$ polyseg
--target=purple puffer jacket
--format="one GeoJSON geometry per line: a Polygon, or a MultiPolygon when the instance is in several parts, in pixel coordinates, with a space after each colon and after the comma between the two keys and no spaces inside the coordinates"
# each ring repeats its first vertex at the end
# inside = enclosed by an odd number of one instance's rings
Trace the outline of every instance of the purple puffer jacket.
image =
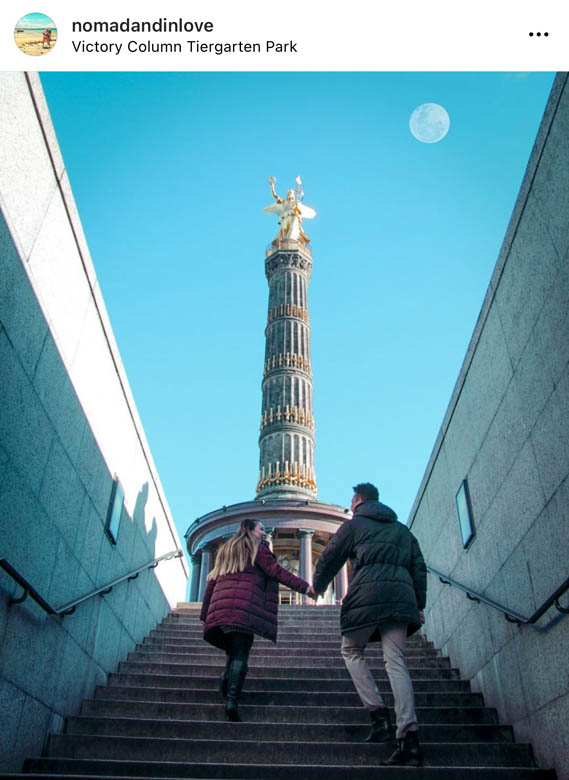
{"type": "Polygon", "coordinates": [[[204,622],[204,639],[214,645],[220,646],[219,629],[223,626],[233,626],[237,629],[244,629],[276,642],[277,634],[278,582],[300,593],[305,593],[310,584],[281,567],[266,541],[261,541],[254,565],[249,564],[244,571],[221,576],[214,580],[209,580],[203,599],[200,620],[204,622]]]}

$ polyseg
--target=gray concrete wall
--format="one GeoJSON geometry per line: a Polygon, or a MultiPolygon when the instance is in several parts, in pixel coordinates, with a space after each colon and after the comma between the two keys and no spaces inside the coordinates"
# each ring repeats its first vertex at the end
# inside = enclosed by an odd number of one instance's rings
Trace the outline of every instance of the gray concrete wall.
{"type": "MultiPolygon", "coordinates": [[[[53,606],[58,607],[182,545],[178,537],[143,432],[105,310],[38,78],[13,72],[0,75],[0,374],[0,557],[8,559],[53,606]],[[114,473],[125,487],[125,505],[116,546],[103,533],[114,473]]],[[[8,597],[20,595],[21,589],[0,569],[0,771],[19,770],[24,757],[40,753],[47,730],[59,728],[64,716],[76,712],[81,703],[168,611],[177,600],[184,600],[188,570],[184,560],[171,560],[114,589],[109,595],[92,599],[67,618],[49,617],[30,600],[11,606],[8,597]]]]}
{"type": "MultiPolygon", "coordinates": [[[[568,576],[569,544],[569,92],[566,74],[558,74],[475,331],[410,518],[412,529],[420,542],[428,564],[512,610],[529,617],[568,576]],[[468,479],[477,534],[469,548],[463,551],[455,498],[464,477],[468,479]]],[[[569,778],[569,618],[554,623],[544,632],[509,624],[499,613],[467,600],[464,594],[430,576],[426,632],[484,695],[488,705],[496,706],[503,720],[514,724],[517,739],[533,742],[541,767],[556,767],[560,780],[569,778]]],[[[553,608],[539,624],[544,628],[557,613],[553,608]]]]}

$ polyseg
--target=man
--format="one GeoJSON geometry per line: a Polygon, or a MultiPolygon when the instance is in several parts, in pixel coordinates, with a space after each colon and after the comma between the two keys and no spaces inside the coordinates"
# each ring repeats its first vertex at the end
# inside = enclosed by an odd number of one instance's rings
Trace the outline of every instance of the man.
{"type": "Polygon", "coordinates": [[[423,611],[426,600],[426,566],[417,541],[407,527],[398,522],[394,511],[378,501],[378,489],[369,483],[355,485],[351,506],[353,517],[345,521],[330,541],[316,566],[313,587],[317,594],[321,594],[346,561],[350,559],[352,575],[347,596],[343,600],[341,613],[342,655],[362,703],[370,715],[372,726],[367,742],[386,742],[394,735],[389,710],[385,705],[364,656],[364,651],[368,642],[381,641],[386,668],[395,702],[397,748],[384,765],[399,766],[420,766],[422,762],[412,684],[405,657],[407,637],[417,631],[424,621],[423,611]]]}

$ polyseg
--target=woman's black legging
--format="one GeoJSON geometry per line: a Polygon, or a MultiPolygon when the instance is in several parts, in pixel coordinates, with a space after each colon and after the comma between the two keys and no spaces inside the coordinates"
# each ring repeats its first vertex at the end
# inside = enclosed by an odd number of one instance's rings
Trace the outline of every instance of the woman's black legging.
{"type": "Polygon", "coordinates": [[[226,644],[227,666],[234,660],[240,660],[247,664],[249,654],[255,637],[251,634],[235,631],[226,634],[226,644]]]}

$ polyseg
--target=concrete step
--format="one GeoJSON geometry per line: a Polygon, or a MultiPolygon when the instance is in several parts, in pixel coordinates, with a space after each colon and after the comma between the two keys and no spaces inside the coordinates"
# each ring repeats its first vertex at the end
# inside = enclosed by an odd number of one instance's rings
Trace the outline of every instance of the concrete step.
{"type": "MultiPolygon", "coordinates": [[[[341,656],[335,657],[279,657],[275,660],[268,655],[258,654],[250,657],[249,668],[253,674],[256,670],[264,670],[258,675],[278,672],[277,676],[286,676],[287,672],[294,676],[296,670],[302,670],[302,676],[312,677],[327,676],[328,672],[341,672],[341,675],[350,676],[341,656]]],[[[225,667],[226,657],[221,651],[201,653],[191,657],[186,654],[180,654],[176,662],[165,653],[160,659],[156,653],[144,653],[135,651],[128,656],[129,660],[121,663],[121,669],[128,664],[130,671],[139,670],[144,666],[147,672],[182,674],[192,674],[191,669],[211,667],[217,669],[225,667]]],[[[426,661],[424,665],[409,658],[409,667],[411,676],[438,677],[448,679],[456,679],[460,676],[458,670],[438,665],[436,659],[426,661]]],[[[383,659],[370,657],[367,659],[370,667],[378,676],[386,675],[383,659]]]]}
{"type": "MultiPolygon", "coordinates": [[[[149,737],[153,738],[240,740],[254,739],[260,741],[329,742],[362,742],[369,731],[369,724],[321,724],[306,720],[296,723],[273,723],[268,718],[262,723],[256,723],[253,730],[248,722],[234,723],[217,720],[210,721],[204,720],[144,719],[140,717],[128,718],[83,716],[67,719],[66,734],[149,737]]],[[[493,724],[423,724],[421,732],[421,743],[479,742],[513,742],[512,727],[493,724]]]]}
{"type": "MultiPolygon", "coordinates": [[[[225,721],[224,711],[219,697],[215,703],[182,703],[155,701],[89,699],[82,702],[81,715],[86,716],[121,718],[167,719],[201,721],[225,721]]],[[[302,722],[358,725],[369,726],[369,717],[363,707],[299,706],[290,705],[262,706],[241,704],[240,709],[244,722],[298,723],[302,722]]],[[[418,724],[497,724],[497,714],[493,708],[479,707],[417,707],[418,724]]]]}
{"type": "MultiPolygon", "coordinates": [[[[340,643],[325,645],[318,645],[306,642],[301,645],[297,642],[281,642],[274,644],[266,642],[262,644],[255,641],[251,651],[251,656],[266,654],[273,657],[286,656],[340,657],[340,643]]],[[[182,640],[165,640],[155,637],[149,637],[136,647],[139,652],[154,652],[194,654],[212,654],[213,647],[202,640],[187,643],[182,640]]],[[[441,656],[440,652],[433,649],[419,648],[409,648],[405,656],[410,659],[420,659],[425,662],[429,659],[439,659],[442,665],[450,666],[448,657],[441,656]]],[[[372,646],[366,650],[366,657],[371,658],[376,657],[383,658],[381,646],[377,648],[372,646]]]]}
{"type": "MultiPolygon", "coordinates": [[[[191,656],[187,654],[170,654],[158,652],[150,652],[134,651],[128,655],[128,660],[120,664],[121,671],[138,671],[179,674],[191,674],[193,669],[206,667],[225,668],[226,656],[220,652],[215,653],[211,652],[197,653],[191,656]]],[[[253,674],[256,669],[262,669],[264,673],[278,672],[277,676],[286,675],[287,670],[302,669],[306,676],[326,676],[328,671],[339,671],[348,678],[349,674],[342,657],[333,657],[287,656],[274,658],[260,653],[249,656],[249,668],[253,674]]],[[[417,677],[444,679],[459,679],[459,669],[451,669],[445,659],[427,659],[423,662],[415,659],[409,659],[409,669],[412,678],[417,677]]],[[[380,677],[387,676],[383,659],[371,657],[367,659],[370,668],[380,677]]]]}
{"type": "MultiPolygon", "coordinates": [[[[279,605],[279,614],[286,613],[290,614],[317,613],[323,613],[340,614],[341,609],[341,605],[337,604],[324,604],[320,599],[316,604],[312,601],[306,604],[296,604],[298,605],[283,604],[279,605]]],[[[179,614],[187,611],[191,612],[194,611],[198,613],[201,611],[201,602],[184,602],[179,604],[172,610],[172,614],[179,614]]]]}
{"type": "MultiPolygon", "coordinates": [[[[297,631],[284,631],[279,627],[277,644],[284,642],[307,642],[311,643],[328,642],[336,646],[340,646],[341,638],[340,631],[329,632],[297,631]]],[[[162,624],[151,632],[149,636],[155,636],[175,638],[185,638],[191,641],[203,640],[203,626],[191,628],[172,625],[165,626],[162,624]]],[[[418,647],[433,649],[433,643],[412,637],[408,641],[408,648],[418,647]]],[[[269,646],[275,645],[272,641],[257,637],[255,643],[265,643],[269,646]]],[[[379,646],[380,642],[372,644],[379,646]]]]}
{"type": "MultiPolygon", "coordinates": [[[[303,633],[312,633],[319,632],[339,634],[341,623],[339,619],[321,620],[306,620],[286,619],[279,616],[278,621],[279,630],[285,630],[289,632],[297,631],[303,633]]],[[[192,618],[178,618],[171,616],[167,616],[159,625],[163,627],[182,628],[186,630],[194,630],[203,628],[203,622],[196,617],[192,618]]],[[[412,635],[411,639],[417,641],[422,635],[421,631],[412,635]]]]}
{"type": "MultiPolygon", "coordinates": [[[[278,620],[278,629],[279,633],[301,633],[307,635],[315,635],[322,634],[337,638],[341,634],[339,621],[321,621],[317,623],[307,621],[302,623],[297,622],[278,620]]],[[[204,625],[200,620],[174,620],[167,618],[158,625],[165,629],[172,630],[176,629],[180,630],[203,631],[204,625]]]]}
{"type": "MultiPolygon", "coordinates": [[[[278,631],[279,635],[283,634],[313,636],[320,635],[329,635],[332,637],[340,636],[340,621],[306,621],[302,622],[296,621],[290,621],[279,619],[278,624],[278,631]]],[[[203,631],[203,623],[196,619],[174,619],[171,617],[167,617],[160,623],[160,627],[168,630],[203,631]]],[[[410,642],[416,644],[420,644],[423,638],[421,633],[415,633],[410,638],[410,642]]]]}
{"type": "MultiPolygon", "coordinates": [[[[278,639],[286,639],[293,640],[296,638],[309,641],[312,639],[325,639],[338,640],[341,638],[340,625],[331,627],[302,625],[284,625],[280,623],[277,632],[278,639]]],[[[163,622],[156,630],[187,632],[195,636],[203,636],[203,624],[187,624],[163,622]]],[[[411,644],[418,645],[421,644],[416,641],[411,644]]]]}
{"type": "MultiPolygon", "coordinates": [[[[261,666],[250,666],[246,681],[246,687],[261,687],[265,690],[273,689],[284,690],[354,690],[349,674],[346,669],[336,668],[270,667],[261,666]],[[253,685],[252,680],[258,681],[253,685]]],[[[150,681],[155,678],[168,687],[183,685],[190,687],[199,687],[216,688],[225,663],[184,665],[183,671],[178,664],[175,669],[168,669],[166,664],[140,664],[133,662],[123,662],[116,673],[109,677],[109,682],[118,676],[127,675],[133,678],[148,677],[150,681]],[[197,682],[198,678],[206,682],[197,682]]],[[[410,667],[414,682],[431,680],[458,681],[460,676],[451,674],[444,675],[435,673],[439,671],[451,672],[453,670],[423,670],[419,667],[410,667]]],[[[381,690],[386,689],[387,675],[382,667],[372,668],[374,676],[381,690]]]]}
{"type": "MultiPolygon", "coordinates": [[[[113,677],[109,685],[96,687],[95,697],[99,699],[188,703],[212,703],[216,694],[212,689],[186,688],[176,685],[169,687],[161,686],[159,678],[153,679],[154,685],[144,685],[142,680],[123,678],[117,680],[113,677]]],[[[251,685],[245,687],[241,697],[241,704],[248,705],[339,707],[343,706],[361,708],[361,703],[356,693],[320,692],[293,691],[289,690],[273,691],[253,690],[251,685]]],[[[484,705],[481,694],[468,692],[468,687],[465,683],[462,690],[424,690],[429,687],[429,683],[415,688],[415,701],[417,707],[479,707],[484,705]]],[[[387,706],[393,706],[393,697],[387,685],[383,687],[378,685],[387,706]]]]}
{"type": "MultiPolygon", "coordinates": [[[[346,694],[355,693],[355,689],[350,679],[341,671],[342,677],[321,680],[303,676],[299,673],[305,671],[300,668],[298,676],[290,679],[287,675],[267,677],[278,670],[265,669],[259,668],[246,677],[243,692],[266,691],[273,693],[284,692],[300,695],[310,692],[314,694],[332,692],[346,694]]],[[[201,675],[197,672],[193,675],[184,675],[164,674],[140,671],[130,668],[117,674],[109,675],[108,686],[121,685],[173,688],[200,688],[211,691],[216,690],[219,682],[219,676],[201,675]],[[198,675],[202,681],[196,682],[198,675]]],[[[417,677],[413,680],[415,692],[469,692],[470,688],[468,681],[435,678],[417,677]]],[[[387,676],[381,676],[376,673],[375,677],[378,689],[382,692],[390,692],[391,688],[387,676]]]]}
{"type": "MultiPolygon", "coordinates": [[[[258,741],[249,726],[250,739],[221,740],[215,739],[192,739],[75,735],[61,734],[52,736],[49,749],[50,756],[58,757],[131,761],[154,761],[158,755],[161,762],[185,761],[200,762],[284,764],[327,764],[347,766],[358,765],[377,765],[393,751],[393,745],[337,742],[258,741]]],[[[491,742],[482,744],[478,743],[426,743],[422,746],[425,765],[430,766],[504,766],[515,767],[532,766],[533,758],[530,746],[524,744],[491,742]]]]}
{"type": "MultiPolygon", "coordinates": [[[[286,604],[279,605],[279,615],[295,615],[300,616],[308,614],[321,615],[341,615],[341,605],[332,605],[324,604],[320,599],[316,604],[311,600],[305,604],[292,605],[286,604]]],[[[201,602],[196,602],[188,607],[175,607],[172,611],[172,615],[185,614],[194,612],[200,614],[202,606],[201,602]]]]}
{"type": "MultiPolygon", "coordinates": [[[[279,632],[277,643],[257,636],[254,645],[262,647],[278,647],[282,646],[299,647],[305,646],[331,648],[339,650],[341,645],[341,634],[323,635],[310,635],[306,634],[302,636],[298,634],[285,635],[279,632]]],[[[197,643],[207,644],[203,639],[203,630],[188,631],[180,629],[170,629],[156,628],[149,634],[149,638],[157,639],[169,642],[173,640],[192,644],[197,643]]],[[[435,650],[440,656],[440,651],[436,650],[431,642],[408,642],[407,650],[430,651],[435,650]]],[[[374,643],[369,646],[370,652],[381,652],[381,643],[374,643]]]]}
{"type": "MultiPolygon", "coordinates": [[[[312,623],[316,624],[323,623],[339,623],[341,619],[341,613],[336,611],[308,610],[294,612],[285,610],[281,607],[278,611],[278,620],[283,622],[302,623],[312,623]]],[[[174,612],[163,619],[176,620],[200,620],[201,609],[182,612],[174,612]]]]}
{"type": "Polygon", "coordinates": [[[6,775],[2,777],[32,780],[38,780],[55,775],[63,776],[68,780],[79,780],[103,778],[107,780],[123,780],[126,776],[133,780],[150,780],[154,778],[188,778],[206,780],[294,780],[393,780],[401,780],[408,777],[414,780],[555,780],[555,773],[551,770],[516,767],[429,767],[402,769],[398,767],[310,765],[298,765],[291,774],[291,765],[243,764],[230,765],[213,762],[204,763],[188,762],[163,763],[159,762],[132,761],[127,763],[92,760],[79,760],[59,758],[28,759],[25,766],[27,775],[6,775]]]}
{"type": "MultiPolygon", "coordinates": [[[[294,612],[285,610],[281,607],[278,611],[278,620],[283,622],[314,623],[327,623],[334,622],[339,623],[341,619],[341,613],[333,611],[313,610],[307,610],[294,612]]],[[[174,612],[163,619],[178,620],[200,620],[201,610],[194,610],[185,612],[174,612]]]]}
{"type": "MultiPolygon", "coordinates": [[[[309,648],[328,650],[333,654],[340,654],[341,642],[341,636],[302,636],[298,634],[284,635],[279,632],[276,643],[256,636],[252,649],[274,650],[279,649],[296,648],[300,650],[309,648]]],[[[204,641],[202,632],[191,632],[156,629],[142,643],[155,642],[162,642],[166,644],[182,644],[194,647],[201,646],[207,648],[212,648],[211,644],[204,641]]],[[[433,647],[433,643],[408,643],[407,652],[413,654],[426,657],[433,655],[444,657],[440,651],[433,647]]],[[[371,655],[383,654],[382,644],[379,642],[368,645],[366,652],[371,655]]]]}
{"type": "MultiPolygon", "coordinates": [[[[272,681],[260,683],[264,690],[289,688],[291,690],[354,690],[350,676],[346,669],[338,668],[328,668],[280,667],[262,666],[250,666],[247,680],[272,681]],[[347,689],[344,684],[349,684],[347,689]]],[[[134,676],[147,675],[158,678],[168,686],[186,684],[192,687],[198,678],[208,680],[204,683],[196,683],[197,687],[215,688],[226,663],[212,664],[185,664],[183,671],[178,663],[175,669],[168,669],[166,664],[140,664],[128,661],[119,664],[119,669],[113,674],[134,676]],[[172,678],[170,682],[166,682],[166,678],[172,678]]],[[[423,669],[419,667],[410,667],[412,680],[460,680],[458,674],[451,674],[452,670],[423,669]],[[446,676],[436,672],[447,672],[446,676]]],[[[382,667],[372,668],[374,677],[379,684],[384,684],[388,675],[382,667]]]]}
{"type": "MultiPolygon", "coordinates": [[[[321,616],[319,620],[309,615],[302,619],[283,616],[281,611],[279,611],[277,620],[279,627],[285,627],[288,629],[297,628],[308,631],[312,630],[321,629],[339,632],[341,624],[339,616],[326,617],[321,616]]],[[[173,615],[168,615],[161,621],[160,625],[182,626],[196,628],[196,627],[203,628],[203,622],[198,615],[181,617],[173,615]]],[[[418,632],[415,636],[422,636],[422,628],[418,632]]]]}

